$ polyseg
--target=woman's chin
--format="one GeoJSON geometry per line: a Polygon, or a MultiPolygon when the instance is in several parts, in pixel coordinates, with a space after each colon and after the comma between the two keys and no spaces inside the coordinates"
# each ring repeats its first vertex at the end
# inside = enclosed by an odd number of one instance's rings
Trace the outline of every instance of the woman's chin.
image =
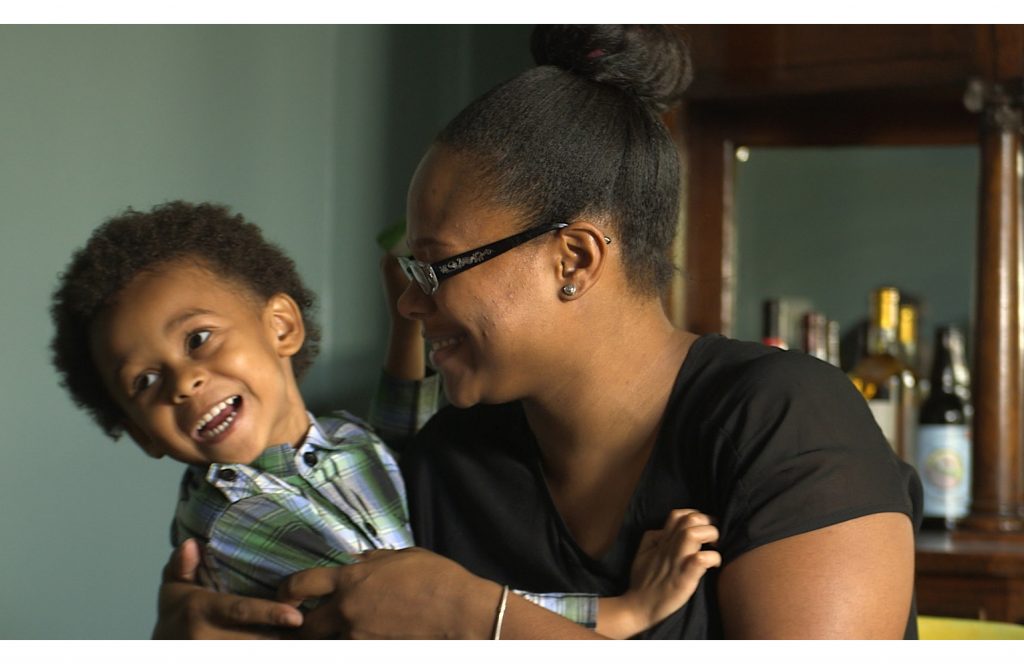
{"type": "Polygon", "coordinates": [[[442,371],[443,385],[446,399],[449,404],[458,408],[469,408],[482,402],[479,391],[472,386],[466,376],[460,372],[442,371]]]}
{"type": "Polygon", "coordinates": [[[447,402],[451,405],[457,408],[469,408],[478,404],[480,400],[463,393],[450,391],[446,387],[445,391],[447,402]]]}

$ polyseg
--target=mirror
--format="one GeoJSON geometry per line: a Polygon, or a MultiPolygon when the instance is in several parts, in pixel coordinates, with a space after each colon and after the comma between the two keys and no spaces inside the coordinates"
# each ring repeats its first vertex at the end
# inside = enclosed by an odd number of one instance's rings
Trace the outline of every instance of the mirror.
{"type": "MultiPolygon", "coordinates": [[[[840,324],[844,358],[851,356],[849,346],[856,343],[856,328],[867,319],[869,290],[882,285],[894,285],[921,301],[920,355],[925,372],[930,364],[933,330],[936,325],[955,324],[969,334],[974,311],[972,295],[975,267],[979,159],[976,145],[934,147],[738,148],[735,169],[734,247],[736,282],[733,337],[756,341],[762,338],[762,302],[767,298],[784,297],[814,308],[840,324]]],[[[790,329],[791,347],[800,348],[799,329],[790,329]]]]}

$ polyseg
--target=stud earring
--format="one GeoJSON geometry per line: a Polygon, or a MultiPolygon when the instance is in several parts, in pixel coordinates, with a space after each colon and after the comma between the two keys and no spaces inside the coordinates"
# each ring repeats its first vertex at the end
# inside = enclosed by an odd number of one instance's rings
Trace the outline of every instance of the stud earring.
{"type": "Polygon", "coordinates": [[[571,297],[575,295],[577,288],[575,284],[568,284],[562,287],[562,293],[567,297],[571,297]]]}
{"type": "Polygon", "coordinates": [[[608,236],[604,236],[604,238],[603,238],[606,244],[606,245],[610,245],[612,241],[612,238],[608,236]]]}

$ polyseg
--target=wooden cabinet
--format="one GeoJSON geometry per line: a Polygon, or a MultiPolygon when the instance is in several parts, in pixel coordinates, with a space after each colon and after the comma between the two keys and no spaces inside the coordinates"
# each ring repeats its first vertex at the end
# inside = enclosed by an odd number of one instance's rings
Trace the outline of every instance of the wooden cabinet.
{"type": "Polygon", "coordinates": [[[1007,534],[989,538],[975,534],[972,538],[943,533],[922,533],[918,539],[917,564],[917,600],[919,613],[988,620],[997,620],[1024,624],[1024,537],[1017,537],[1007,534]]]}
{"type": "Polygon", "coordinates": [[[936,145],[974,144],[980,151],[973,386],[976,409],[972,514],[953,535],[922,536],[918,548],[918,599],[920,612],[1024,622],[1024,464],[1022,452],[1024,276],[1021,139],[1024,98],[1024,26],[871,26],[724,26],[702,25],[682,28],[690,41],[696,76],[684,108],[667,119],[685,158],[682,231],[675,251],[687,277],[674,282],[668,306],[676,324],[697,332],[732,332],[735,264],[731,252],[733,228],[733,157],[735,146],[936,145]]]}

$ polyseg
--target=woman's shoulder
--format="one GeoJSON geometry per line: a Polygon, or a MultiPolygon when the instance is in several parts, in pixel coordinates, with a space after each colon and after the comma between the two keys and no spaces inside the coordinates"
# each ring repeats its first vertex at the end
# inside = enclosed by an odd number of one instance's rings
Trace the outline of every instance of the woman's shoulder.
{"type": "Polygon", "coordinates": [[[685,365],[666,410],[665,426],[672,438],[681,442],[692,453],[730,459],[737,463],[750,454],[799,454],[809,446],[861,449],[886,445],[864,399],[841,369],[799,351],[785,351],[756,344],[717,337],[702,345],[687,376],[685,365]]]}
{"type": "Polygon", "coordinates": [[[750,402],[786,402],[796,397],[805,398],[826,395],[839,395],[844,399],[856,393],[851,382],[839,368],[800,351],[787,351],[757,343],[736,340],[717,335],[709,335],[697,340],[684,362],[672,396],[677,398],[728,404],[733,407],[750,402]]]}

